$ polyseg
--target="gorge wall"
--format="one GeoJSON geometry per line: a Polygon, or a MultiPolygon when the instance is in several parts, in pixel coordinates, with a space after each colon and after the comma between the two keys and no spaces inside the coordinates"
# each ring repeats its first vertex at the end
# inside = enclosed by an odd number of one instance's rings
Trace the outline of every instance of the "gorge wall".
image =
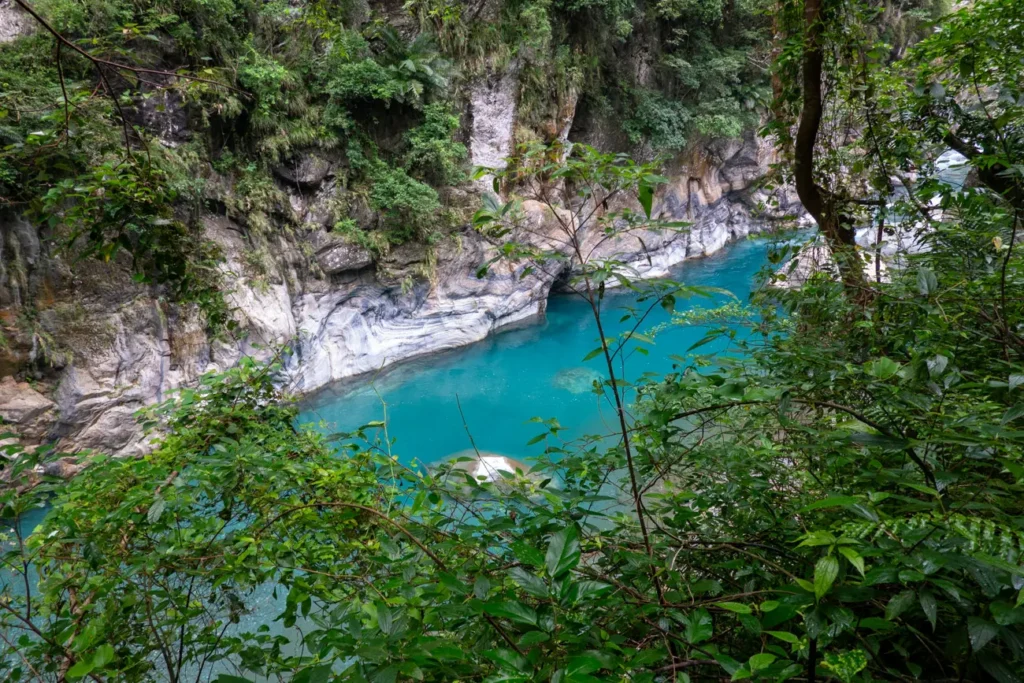
{"type": "MultiPolygon", "coordinates": [[[[247,355],[265,361],[279,344],[292,346],[282,383],[293,393],[310,393],[335,380],[372,371],[411,357],[473,343],[503,326],[543,314],[555,275],[520,278],[522,266],[494,265],[486,276],[477,278],[477,270],[496,249],[467,223],[431,246],[413,240],[378,255],[333,230],[336,203],[347,192],[337,177],[342,158],[317,150],[297,153],[273,169],[276,188],[285,198],[276,217],[280,229],[261,232],[258,241],[267,257],[253,268],[254,227],[226,208],[238,179],[206,167],[203,231],[223,252],[222,270],[237,329],[231,336],[211,337],[194,308],[178,305],[154,288],[134,281],[128,259],[78,260],[54,246],[48,226],[34,224],[12,209],[0,215],[0,318],[5,334],[0,351],[0,415],[27,442],[56,442],[63,450],[94,449],[123,456],[144,452],[147,446],[133,415],[141,407],[166,398],[173,389],[194,383],[206,371],[228,368],[247,355]]],[[[706,142],[689,155],[700,163],[673,162],[665,172],[670,179],[656,197],[654,212],[675,220],[692,221],[690,229],[618,243],[615,251],[645,276],[657,276],[681,261],[714,253],[728,242],[769,228],[794,208],[787,192],[768,193],[755,186],[773,160],[771,145],[749,131],[737,138],[706,142]]],[[[520,80],[518,65],[514,61],[477,77],[466,89],[461,133],[473,165],[499,166],[513,150],[517,133],[520,80]]],[[[577,117],[575,97],[558,112],[557,137],[607,149],[619,147],[617,139],[599,132],[616,126],[593,115],[577,117]]],[[[176,124],[173,101],[148,122],[163,144],[172,146],[189,133],[176,124]]],[[[541,204],[526,201],[524,211],[534,233],[553,234],[558,224],[541,204]]],[[[471,209],[478,205],[486,184],[469,182],[451,191],[449,201],[471,209]]]]}

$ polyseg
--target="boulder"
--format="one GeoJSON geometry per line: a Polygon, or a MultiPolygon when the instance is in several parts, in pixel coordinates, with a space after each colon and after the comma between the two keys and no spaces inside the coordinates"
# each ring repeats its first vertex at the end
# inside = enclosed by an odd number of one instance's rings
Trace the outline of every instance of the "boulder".
{"type": "Polygon", "coordinates": [[[21,36],[30,32],[34,27],[34,23],[31,17],[26,13],[12,0],[0,0],[0,44],[10,42],[21,36]]]}
{"type": "Polygon", "coordinates": [[[485,451],[464,450],[452,455],[448,460],[456,460],[452,466],[452,470],[465,472],[478,481],[484,483],[502,482],[508,474],[515,475],[528,475],[531,467],[520,461],[497,453],[485,451]]]}
{"type": "Polygon", "coordinates": [[[293,159],[291,164],[275,166],[274,173],[285,182],[305,188],[315,188],[330,176],[334,174],[335,168],[333,163],[327,159],[315,153],[304,153],[293,159]]]}
{"type": "Polygon", "coordinates": [[[42,473],[47,476],[58,477],[65,480],[69,480],[79,474],[88,465],[78,458],[70,456],[66,456],[43,463],[41,467],[42,473]]]}
{"type": "Polygon", "coordinates": [[[55,403],[24,382],[18,382],[12,377],[5,377],[0,382],[0,417],[6,423],[11,423],[19,435],[29,440],[38,440],[44,437],[55,417],[54,413],[55,403]]]}
{"type": "Polygon", "coordinates": [[[369,267],[373,264],[372,254],[364,247],[344,241],[344,239],[333,235],[331,240],[316,253],[316,261],[323,272],[327,275],[333,275],[347,271],[358,270],[369,267]]]}

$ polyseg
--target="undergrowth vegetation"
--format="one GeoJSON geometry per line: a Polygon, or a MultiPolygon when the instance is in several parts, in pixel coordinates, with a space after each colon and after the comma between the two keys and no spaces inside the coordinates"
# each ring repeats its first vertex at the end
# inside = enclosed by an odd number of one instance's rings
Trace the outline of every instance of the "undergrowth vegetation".
{"type": "MultiPolygon", "coordinates": [[[[618,242],[688,228],[659,218],[657,166],[581,145],[525,143],[509,168],[490,171],[504,197],[489,196],[471,222],[495,247],[493,266],[512,267],[517,277],[551,277],[566,262],[574,266],[564,286],[587,303],[600,333],[585,361],[601,366],[592,392],[616,417],[608,432],[567,441],[556,415],[536,418],[543,453],[528,471],[483,482],[450,465],[428,470],[403,466],[385,419],[332,440],[295,426],[296,410],[278,388],[280,364],[242,363],[142,413],[155,449],[137,460],[84,456],[85,471],[68,484],[44,475],[57,453],[5,444],[1,514],[13,522],[0,555],[0,668],[11,681],[426,681],[650,682],[720,680],[1020,682],[1024,656],[1024,271],[1019,244],[1024,198],[1021,0],[983,0],[944,16],[919,44],[906,45],[924,11],[889,31],[877,29],[889,6],[786,0],[778,8],[776,124],[781,180],[793,176],[835,262],[795,289],[761,288],[746,305],[682,312],[674,323],[707,327],[705,340],[677,353],[676,370],[661,377],[629,376],[629,354],[661,352],[644,332],[649,313],[710,292],[667,280],[647,281],[612,248],[618,242]],[[538,242],[518,209],[527,200],[547,205],[559,230],[538,242]],[[963,183],[941,175],[938,160],[948,146],[963,152],[963,183]],[[623,312],[606,309],[609,286],[631,289],[637,303],[623,312]],[[704,356],[704,343],[725,337],[739,354],[704,356]],[[608,315],[623,316],[630,332],[609,338],[601,326],[608,315]],[[862,256],[895,250],[886,278],[862,256]],[[21,522],[51,508],[32,533],[21,522]]],[[[251,80],[272,118],[302,100],[288,85],[317,77],[335,83],[325,107],[347,136],[322,142],[345,149],[353,174],[397,241],[430,235],[419,207],[440,208],[439,185],[462,179],[454,112],[430,97],[443,68],[426,47],[349,35],[337,29],[329,52],[350,68],[291,76],[250,54],[251,80]],[[416,115],[397,135],[387,136],[366,123],[383,108],[416,115]]],[[[124,247],[146,277],[175,283],[190,274],[160,270],[175,254],[146,239],[176,230],[170,243],[194,243],[151,186],[134,187],[136,174],[157,172],[136,142],[126,160],[101,176],[124,184],[99,193],[56,179],[45,195],[70,218],[59,226],[102,257],[124,247]]],[[[730,9],[664,0],[647,6],[625,0],[555,0],[508,5],[557,32],[556,10],[587,40],[622,40],[640,29],[636,12],[696,13],[713,21],[730,9]],[[598,15],[606,32],[588,31],[598,15]]],[[[445,50],[472,54],[475,34],[460,28],[487,3],[409,2],[445,50]]],[[[9,163],[4,177],[67,167],[85,178],[93,166],[66,156],[79,142],[61,140],[60,109],[49,148],[9,163]]],[[[240,133],[256,113],[225,108],[210,123],[239,159],[251,160],[253,137],[240,133]]],[[[158,19],[114,3],[80,15],[71,2],[57,16],[67,23],[158,19]]],[[[206,16],[220,6],[199,2],[192,27],[234,35],[235,26],[206,16]]],[[[188,32],[176,38],[199,58],[225,59],[225,52],[205,54],[188,32]]],[[[111,117],[112,101],[87,96],[71,119],[96,106],[111,117]]],[[[349,218],[337,225],[355,240],[373,239],[349,218]]],[[[792,274],[799,260],[765,275],[766,286],[792,274]]],[[[690,117],[727,115],[706,101],[690,117]]],[[[781,264],[794,249],[780,244],[771,259],[781,264]]],[[[116,135],[101,139],[112,154],[124,144],[116,135]]],[[[690,128],[665,124],[665,130],[684,139],[690,128]]],[[[202,98],[223,96],[193,81],[202,98]]],[[[276,5],[247,7],[256,16],[276,5]]]]}

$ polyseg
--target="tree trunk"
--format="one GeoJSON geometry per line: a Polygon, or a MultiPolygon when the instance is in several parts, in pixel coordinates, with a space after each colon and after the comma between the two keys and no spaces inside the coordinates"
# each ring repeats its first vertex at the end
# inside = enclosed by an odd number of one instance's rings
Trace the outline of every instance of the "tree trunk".
{"type": "Polygon", "coordinates": [[[794,174],[797,192],[803,205],[815,220],[824,236],[832,254],[847,292],[856,299],[863,300],[870,292],[865,279],[863,265],[855,249],[855,232],[852,218],[837,204],[836,197],[816,183],[814,176],[815,150],[823,113],[822,82],[823,71],[822,26],[821,16],[822,0],[806,0],[804,5],[805,39],[802,67],[802,105],[794,152],[795,162],[794,174]]]}
{"type": "MultiPolygon", "coordinates": [[[[975,166],[978,173],[978,179],[990,189],[1002,197],[1015,208],[1024,210],[1024,189],[1014,177],[1007,174],[1007,168],[1003,165],[998,163],[991,166],[975,166]]],[[[979,150],[972,144],[964,141],[950,131],[943,139],[943,143],[969,160],[985,155],[984,150],[979,150]]]]}

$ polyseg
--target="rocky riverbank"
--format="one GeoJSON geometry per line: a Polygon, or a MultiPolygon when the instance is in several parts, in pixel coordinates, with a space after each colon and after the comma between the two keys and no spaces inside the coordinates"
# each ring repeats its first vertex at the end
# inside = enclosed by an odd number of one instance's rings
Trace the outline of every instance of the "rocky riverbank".
{"type": "MultiPolygon", "coordinates": [[[[195,381],[202,372],[230,367],[244,354],[266,359],[273,345],[291,344],[295,353],[287,360],[288,388],[299,394],[314,391],[336,380],[371,371],[402,360],[475,342],[504,326],[543,314],[554,280],[551,276],[520,278],[518,270],[498,263],[481,279],[475,271],[493,254],[494,247],[469,228],[430,253],[421,245],[403,245],[375,265],[365,253],[319,229],[294,240],[281,238],[273,274],[258,281],[244,274],[245,231],[223,216],[208,216],[207,232],[225,251],[224,269],[233,283],[228,299],[241,326],[234,340],[210,340],[190,311],[155,298],[131,281],[124,267],[91,265],[84,275],[77,264],[74,276],[59,259],[45,265],[56,272],[64,289],[43,313],[29,353],[39,354],[45,337],[59,341],[63,357],[49,358],[53,373],[32,384],[7,376],[0,385],[0,414],[30,441],[57,440],[64,449],[95,448],[119,454],[137,453],[145,448],[132,415],[139,407],[165,398],[170,390],[195,381]],[[309,273],[304,252],[311,244],[321,276],[309,273]],[[421,275],[428,260],[432,262],[430,275],[421,275]]],[[[730,241],[770,228],[773,220],[756,214],[759,194],[733,190],[710,204],[700,203],[704,193],[688,195],[688,180],[672,182],[659,201],[674,219],[694,219],[693,227],[683,232],[647,236],[645,253],[637,243],[626,256],[648,275],[659,275],[678,262],[714,253],[730,241]]],[[[3,225],[4,244],[26,237],[30,253],[44,248],[16,223],[3,225]]],[[[530,220],[550,231],[557,228],[542,206],[528,202],[523,206],[530,220]]]]}
{"type": "MultiPolygon", "coordinates": [[[[327,172],[315,182],[288,189],[292,206],[311,228],[298,234],[277,236],[271,271],[258,278],[250,274],[246,262],[248,242],[245,226],[223,215],[211,214],[204,219],[207,235],[223,248],[223,269],[232,288],[228,296],[240,329],[233,340],[210,339],[192,311],[166,302],[132,281],[125,264],[75,263],[48,254],[44,235],[14,216],[0,224],[4,257],[9,263],[17,253],[28,275],[15,281],[8,270],[6,310],[14,309],[13,298],[47,292],[53,299],[41,310],[28,343],[8,348],[0,394],[0,414],[29,441],[56,441],[65,449],[95,448],[118,454],[138,453],[146,448],[132,414],[141,407],[164,398],[171,389],[194,382],[205,371],[228,368],[245,354],[265,359],[274,345],[291,344],[294,352],[287,362],[288,388],[298,393],[311,392],[335,381],[410,358],[475,342],[502,327],[543,313],[554,277],[520,277],[516,269],[496,264],[483,279],[476,276],[477,269],[492,256],[494,247],[468,226],[438,246],[402,245],[379,260],[312,221],[330,196],[331,178],[327,172]],[[18,360],[48,369],[18,373],[18,360]]],[[[778,215],[760,211],[768,196],[750,187],[768,162],[765,146],[750,135],[745,140],[722,146],[729,156],[698,179],[678,168],[658,198],[654,209],[673,219],[694,221],[692,227],[679,233],[650,234],[643,244],[619,244],[620,254],[653,277],[682,261],[714,253],[730,241],[770,228],[778,215]]],[[[542,205],[525,202],[526,217],[540,232],[557,230],[557,224],[542,205]]]]}
{"type": "MultiPolygon", "coordinates": [[[[160,290],[134,281],[128,261],[79,260],[56,249],[50,227],[34,224],[10,209],[0,215],[0,415],[27,443],[54,442],[65,450],[95,449],[123,456],[146,451],[134,413],[211,370],[229,368],[246,354],[264,360],[281,344],[294,349],[286,362],[286,388],[299,394],[406,359],[472,343],[509,324],[542,315],[559,273],[521,278],[521,268],[496,264],[484,278],[476,270],[491,258],[496,248],[466,224],[431,245],[413,242],[376,254],[336,231],[341,205],[364,231],[373,231],[377,218],[345,186],[344,158],[311,151],[297,153],[274,169],[276,208],[258,225],[236,201],[238,178],[209,168],[200,180],[204,188],[203,231],[223,252],[221,267],[237,329],[231,337],[211,338],[194,308],[175,304],[160,290]]],[[[693,223],[690,229],[616,244],[615,252],[647,276],[661,275],[678,262],[714,253],[730,241],[768,229],[793,207],[785,191],[771,197],[755,186],[773,160],[771,145],[748,132],[742,139],[710,142],[689,157],[698,161],[671,163],[653,209],[664,217],[693,223]]],[[[461,135],[473,166],[497,166],[513,151],[517,128],[518,66],[513,62],[497,72],[481,75],[467,88],[461,135]]],[[[617,126],[575,114],[575,98],[570,98],[555,121],[558,139],[618,150],[622,141],[605,132],[617,126]]],[[[143,121],[164,145],[173,147],[188,139],[187,120],[170,100],[152,111],[142,106],[143,121]]],[[[480,204],[485,185],[469,183],[451,190],[445,201],[467,215],[480,204]]],[[[541,204],[524,202],[525,217],[536,234],[554,234],[558,224],[541,204]]],[[[9,40],[23,28],[9,5],[0,3],[0,40],[9,40]]]]}

